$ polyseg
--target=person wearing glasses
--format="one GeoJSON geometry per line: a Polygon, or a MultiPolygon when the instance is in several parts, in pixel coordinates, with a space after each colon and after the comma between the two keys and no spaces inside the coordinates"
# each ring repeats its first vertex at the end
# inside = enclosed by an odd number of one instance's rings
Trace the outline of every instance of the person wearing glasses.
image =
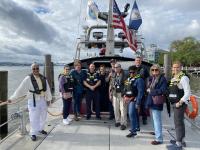
{"type": "Polygon", "coordinates": [[[163,110],[163,104],[165,100],[165,96],[167,88],[167,81],[163,74],[162,74],[160,66],[157,64],[153,64],[150,69],[150,76],[148,81],[147,90],[148,94],[147,99],[147,107],[151,109],[153,120],[153,124],[155,135],[155,140],[150,143],[153,145],[163,144],[162,123],[162,114],[161,114],[163,110]]]}
{"type": "Polygon", "coordinates": [[[63,124],[65,125],[69,125],[72,120],[69,116],[70,106],[71,108],[72,97],[73,85],[74,81],[73,83],[73,78],[69,75],[70,71],[70,67],[67,65],[65,65],[64,68],[63,74],[60,75],[59,80],[59,89],[62,95],[63,105],[63,124]]]}
{"type": "Polygon", "coordinates": [[[172,145],[168,145],[168,148],[182,149],[182,147],[186,147],[185,139],[185,133],[184,114],[186,109],[191,93],[190,85],[188,76],[183,72],[181,70],[182,65],[181,62],[177,61],[175,61],[172,66],[172,78],[170,82],[169,89],[169,95],[168,97],[174,111],[174,120],[176,136],[176,140],[171,140],[169,141],[173,144],[172,145]]]}
{"type": "Polygon", "coordinates": [[[113,93],[112,97],[114,110],[115,120],[115,126],[117,127],[121,126],[120,127],[121,130],[125,130],[127,126],[127,105],[123,100],[123,96],[124,82],[126,78],[123,70],[122,69],[120,64],[118,63],[116,63],[115,66],[115,73],[112,84],[110,86],[111,90],[112,88],[113,93]]]}
{"type": "Polygon", "coordinates": [[[35,63],[34,62],[31,66],[32,72],[30,75],[26,76],[14,93],[9,99],[8,101],[10,102],[13,101],[18,98],[26,95],[26,97],[28,100],[29,119],[30,121],[30,133],[32,141],[36,141],[37,137],[36,137],[38,133],[45,134],[46,136],[47,132],[44,129],[46,119],[47,115],[47,101],[53,100],[52,99],[52,97],[48,82],[47,81],[45,77],[39,73],[39,64],[35,63]]]}
{"type": "Polygon", "coordinates": [[[145,85],[143,78],[140,77],[137,73],[137,67],[135,66],[130,66],[128,70],[129,70],[129,76],[127,80],[125,82],[124,99],[124,100],[128,105],[128,112],[130,120],[130,128],[132,129],[128,130],[131,132],[127,135],[126,136],[127,138],[134,137],[137,135],[137,131],[140,131],[139,114],[139,113],[141,106],[142,99],[144,95],[145,85]]]}

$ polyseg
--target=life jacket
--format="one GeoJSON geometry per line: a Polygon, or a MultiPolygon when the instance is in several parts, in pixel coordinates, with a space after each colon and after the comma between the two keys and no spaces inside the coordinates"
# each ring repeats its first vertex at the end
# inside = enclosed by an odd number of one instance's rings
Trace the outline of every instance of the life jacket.
{"type": "Polygon", "coordinates": [[[44,93],[47,89],[46,86],[47,88],[46,81],[46,77],[42,76],[44,75],[39,74],[39,77],[42,83],[42,89],[39,89],[39,87],[35,78],[33,74],[28,75],[30,76],[31,80],[34,90],[35,91],[29,90],[29,92],[33,93],[33,102],[34,108],[36,106],[35,95],[36,94],[41,94],[42,90],[44,93]]]}
{"type": "Polygon", "coordinates": [[[64,77],[64,82],[65,80],[64,84],[64,88],[65,92],[72,92],[73,91],[74,81],[71,75],[66,75],[62,74],[61,73],[60,78],[64,77]]]}
{"type": "Polygon", "coordinates": [[[179,102],[181,98],[182,98],[184,94],[184,90],[183,89],[179,89],[178,87],[178,83],[179,84],[182,77],[185,76],[185,73],[181,72],[177,78],[172,78],[169,85],[169,97],[168,95],[170,103],[173,104],[179,102]]]}
{"type": "Polygon", "coordinates": [[[97,83],[99,79],[97,77],[97,73],[96,72],[92,73],[91,74],[88,70],[86,81],[89,85],[93,86],[97,83]]]}
{"type": "Polygon", "coordinates": [[[126,81],[125,79],[124,86],[124,95],[128,97],[136,97],[138,95],[138,91],[136,86],[134,84],[136,80],[136,79],[141,78],[140,75],[136,75],[135,77],[130,77],[130,75],[126,81]]]}

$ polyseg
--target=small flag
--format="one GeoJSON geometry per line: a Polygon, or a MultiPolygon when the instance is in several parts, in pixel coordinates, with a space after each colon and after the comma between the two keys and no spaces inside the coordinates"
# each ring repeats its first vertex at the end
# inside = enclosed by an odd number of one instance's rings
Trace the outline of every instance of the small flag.
{"type": "Polygon", "coordinates": [[[138,29],[142,23],[142,19],[136,2],[135,0],[130,16],[129,25],[129,29],[131,29],[138,30],[138,29]]]}
{"type": "Polygon", "coordinates": [[[96,20],[98,19],[98,14],[99,10],[97,5],[96,4],[96,3],[91,0],[88,0],[87,14],[88,14],[89,19],[96,20]]]}

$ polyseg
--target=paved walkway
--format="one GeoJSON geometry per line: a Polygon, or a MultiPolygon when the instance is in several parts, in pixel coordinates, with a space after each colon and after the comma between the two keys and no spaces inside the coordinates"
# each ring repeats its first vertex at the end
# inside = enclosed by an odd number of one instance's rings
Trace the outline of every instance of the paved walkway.
{"type": "MultiPolygon", "coordinates": [[[[63,125],[61,117],[56,117],[48,116],[48,121],[46,129],[47,129],[49,133],[47,137],[40,135],[35,143],[31,141],[29,135],[21,136],[17,133],[13,135],[0,145],[0,150],[29,150],[33,149],[42,150],[101,150],[144,150],[164,150],[169,143],[169,140],[173,138],[174,136],[173,122],[172,119],[174,118],[169,118],[164,110],[163,115],[163,125],[164,143],[160,145],[155,146],[150,144],[151,141],[154,140],[154,136],[148,133],[153,130],[151,124],[151,119],[148,120],[148,125],[141,126],[141,132],[134,138],[126,138],[126,136],[129,132],[128,129],[122,131],[114,126],[114,122],[107,119],[107,116],[102,118],[102,120],[95,120],[95,118],[88,121],[83,118],[77,122],[73,121],[71,125],[63,125]]],[[[189,123],[186,122],[186,137],[187,149],[195,150],[200,149],[200,135],[199,131],[191,127],[189,123]]],[[[58,102],[48,109],[51,111],[58,112],[57,108],[61,105],[61,101],[58,102]]]]}

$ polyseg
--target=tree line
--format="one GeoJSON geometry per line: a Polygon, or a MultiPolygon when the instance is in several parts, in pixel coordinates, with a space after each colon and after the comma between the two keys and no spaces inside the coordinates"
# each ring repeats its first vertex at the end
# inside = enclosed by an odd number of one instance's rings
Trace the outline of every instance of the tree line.
{"type": "MultiPolygon", "coordinates": [[[[174,60],[178,60],[182,62],[184,66],[200,66],[200,42],[196,39],[193,37],[187,37],[181,40],[177,40],[173,41],[170,45],[170,55],[173,61],[174,60]]],[[[163,55],[165,54],[161,54],[159,60],[159,64],[163,65],[163,55]]]]}

